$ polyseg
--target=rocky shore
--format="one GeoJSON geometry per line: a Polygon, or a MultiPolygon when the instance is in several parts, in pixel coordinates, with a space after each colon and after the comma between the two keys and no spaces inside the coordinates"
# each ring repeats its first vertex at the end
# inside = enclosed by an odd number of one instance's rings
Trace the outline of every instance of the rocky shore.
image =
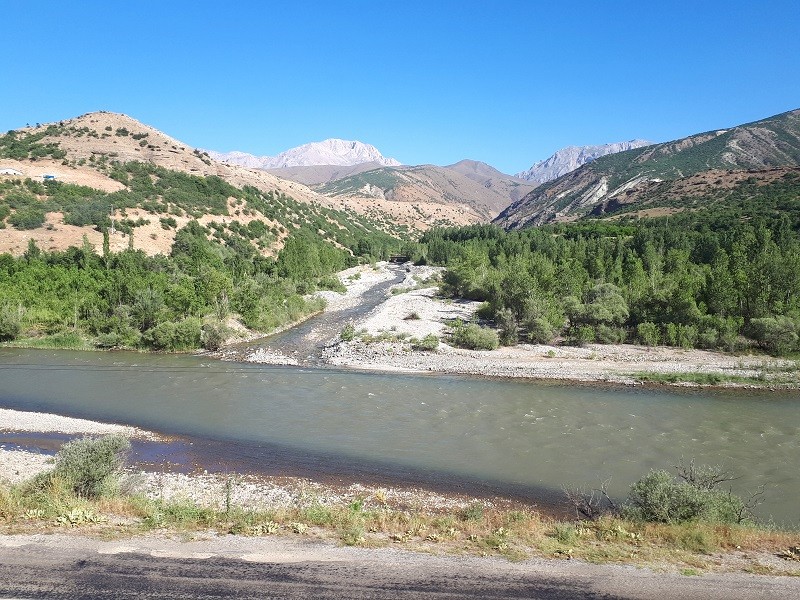
{"type": "MultiPolygon", "coordinates": [[[[357,501],[366,506],[390,506],[396,508],[420,508],[431,511],[457,510],[478,502],[486,506],[493,505],[491,501],[460,495],[447,495],[416,488],[370,486],[357,483],[338,486],[321,484],[305,478],[199,472],[189,474],[183,473],[145,471],[135,464],[127,468],[122,484],[125,490],[169,502],[186,500],[198,505],[218,509],[225,509],[227,504],[246,509],[260,510],[303,507],[318,504],[333,506],[346,506],[357,501]]],[[[97,422],[44,413],[0,409],[0,433],[28,432],[68,434],[75,437],[120,434],[136,439],[169,441],[157,433],[133,427],[97,422]]],[[[53,467],[53,455],[14,448],[0,444],[0,483],[17,484],[30,479],[53,467]]]]}

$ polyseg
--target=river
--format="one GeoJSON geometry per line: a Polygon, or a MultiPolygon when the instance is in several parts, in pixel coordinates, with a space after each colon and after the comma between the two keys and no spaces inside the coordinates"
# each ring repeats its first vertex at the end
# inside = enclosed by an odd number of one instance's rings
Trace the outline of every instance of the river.
{"type": "Polygon", "coordinates": [[[587,386],[475,379],[461,376],[388,374],[222,362],[198,356],[0,349],[0,407],[40,411],[132,425],[164,433],[211,441],[222,456],[232,448],[242,464],[274,470],[277,461],[303,465],[309,473],[317,467],[329,475],[346,474],[465,485],[474,482],[482,491],[536,497],[548,493],[555,498],[562,486],[593,485],[610,476],[612,493],[624,497],[630,484],[652,468],[669,468],[681,459],[726,466],[740,477],[731,486],[740,494],[764,485],[766,495],[756,514],[784,525],[800,523],[800,474],[797,463],[800,435],[800,394],[762,391],[697,391],[587,386]]]}

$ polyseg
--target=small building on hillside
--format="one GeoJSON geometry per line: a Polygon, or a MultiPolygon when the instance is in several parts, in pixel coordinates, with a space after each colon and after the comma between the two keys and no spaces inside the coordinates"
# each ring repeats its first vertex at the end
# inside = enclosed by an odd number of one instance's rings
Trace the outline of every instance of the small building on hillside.
{"type": "Polygon", "coordinates": [[[0,175],[21,176],[23,173],[15,169],[11,168],[3,168],[1,169],[0,170],[0,175]]]}

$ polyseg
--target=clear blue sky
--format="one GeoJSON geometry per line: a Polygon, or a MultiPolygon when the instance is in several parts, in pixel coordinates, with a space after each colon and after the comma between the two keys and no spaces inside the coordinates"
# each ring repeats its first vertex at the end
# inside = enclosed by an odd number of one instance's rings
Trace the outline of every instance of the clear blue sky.
{"type": "Polygon", "coordinates": [[[64,119],[98,109],[126,113],[194,146],[223,151],[236,149],[260,155],[273,154],[303,143],[334,137],[371,142],[385,154],[409,164],[450,164],[465,157],[485,161],[506,172],[519,172],[565,145],[585,145],[639,138],[661,141],[757,119],[800,107],[800,1],[585,1],[560,2],[460,1],[234,1],[27,1],[0,0],[0,130],[64,119]]]}

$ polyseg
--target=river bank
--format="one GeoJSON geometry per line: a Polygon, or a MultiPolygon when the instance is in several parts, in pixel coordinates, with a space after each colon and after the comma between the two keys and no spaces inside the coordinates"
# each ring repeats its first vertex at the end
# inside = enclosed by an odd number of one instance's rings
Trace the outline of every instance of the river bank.
{"type": "MultiPolygon", "coordinates": [[[[704,350],[641,346],[629,344],[612,345],[590,344],[584,346],[521,344],[489,351],[466,350],[448,345],[448,323],[454,319],[471,320],[480,306],[480,302],[443,299],[437,296],[437,284],[443,268],[406,265],[402,267],[403,280],[390,286],[382,298],[376,298],[376,286],[387,283],[401,271],[381,262],[375,266],[356,267],[340,274],[340,279],[347,289],[345,293],[325,292],[327,321],[318,325],[312,320],[306,342],[321,349],[320,359],[323,364],[346,368],[392,372],[460,374],[483,377],[639,385],[648,382],[688,385],[707,384],[730,387],[796,388],[799,382],[797,364],[793,361],[758,355],[734,355],[704,350]],[[435,336],[440,342],[435,350],[421,350],[418,342],[427,336],[435,336]],[[355,310],[369,299],[374,307],[360,312],[355,310]],[[350,327],[349,335],[341,336],[346,327],[350,327]],[[346,309],[350,318],[341,318],[346,309]]],[[[307,349],[289,357],[274,346],[245,350],[233,346],[218,354],[224,359],[271,364],[304,364],[295,356],[310,353],[307,349]]]]}
{"type": "MultiPolygon", "coordinates": [[[[203,507],[221,511],[228,502],[247,510],[268,510],[320,504],[326,506],[345,507],[358,500],[366,507],[389,506],[396,509],[411,508],[436,512],[459,510],[477,504],[488,508],[498,506],[523,506],[519,501],[498,497],[489,499],[460,494],[441,493],[419,487],[374,485],[345,478],[337,485],[328,478],[311,478],[280,475],[271,476],[250,472],[209,472],[204,464],[189,465],[187,472],[167,471],[151,463],[133,463],[127,468],[123,481],[125,491],[168,502],[189,501],[203,507]]],[[[0,434],[64,434],[63,441],[77,437],[121,434],[133,440],[159,441],[166,462],[169,455],[169,446],[175,439],[140,428],[81,419],[46,413],[4,409],[0,409],[0,434]]],[[[59,444],[41,444],[37,447],[24,449],[18,444],[0,442],[0,482],[18,485],[53,467],[53,453],[59,444]]],[[[34,437],[29,443],[37,445],[34,437]]]]}
{"type": "MultiPolygon", "coordinates": [[[[737,573],[798,576],[793,533],[731,525],[694,523],[690,527],[640,524],[613,518],[578,523],[555,519],[523,505],[461,496],[445,496],[421,489],[379,488],[355,484],[336,489],[309,480],[264,478],[243,474],[179,474],[143,472],[134,465],[123,474],[120,497],[93,501],[59,497],[57,509],[52,503],[26,509],[13,503],[19,492],[9,487],[53,466],[50,457],[0,447],[0,545],[23,545],[30,535],[71,533],[64,543],[70,549],[86,535],[128,544],[120,551],[130,552],[130,545],[169,540],[171,555],[183,556],[192,543],[201,541],[245,548],[260,544],[262,539],[334,542],[369,549],[371,560],[386,560],[380,549],[392,547],[429,555],[498,556],[515,561],[549,559],[552,565],[571,559],[596,563],[623,563],[675,574],[737,573]]],[[[159,439],[154,432],[48,414],[5,410],[0,413],[0,430],[42,430],[78,434],[129,433],[144,439],[159,439]]]]}

